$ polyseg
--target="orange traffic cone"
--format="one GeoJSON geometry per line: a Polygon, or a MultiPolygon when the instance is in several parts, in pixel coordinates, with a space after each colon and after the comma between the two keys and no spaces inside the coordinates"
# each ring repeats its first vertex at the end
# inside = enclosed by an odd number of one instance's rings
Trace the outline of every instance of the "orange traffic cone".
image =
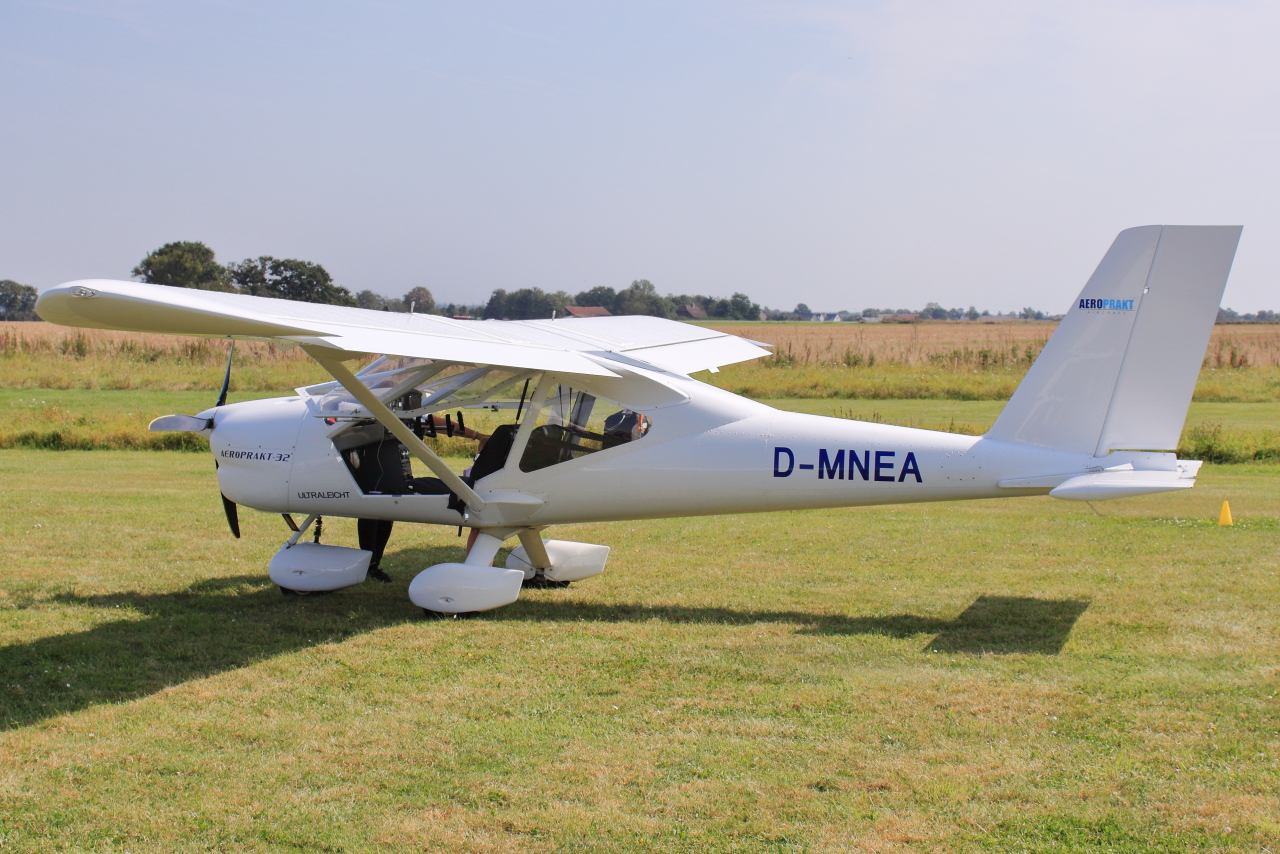
{"type": "Polygon", "coordinates": [[[1233,526],[1233,520],[1228,501],[1224,501],[1220,512],[1219,523],[1220,526],[1233,526]]]}

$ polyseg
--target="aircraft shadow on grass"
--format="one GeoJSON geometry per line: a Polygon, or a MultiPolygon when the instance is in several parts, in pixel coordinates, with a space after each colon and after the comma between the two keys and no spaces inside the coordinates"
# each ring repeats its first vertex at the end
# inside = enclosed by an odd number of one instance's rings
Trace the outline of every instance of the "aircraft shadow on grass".
{"type": "MultiPolygon", "coordinates": [[[[413,574],[410,569],[455,559],[457,548],[403,550],[385,564],[402,582],[392,588],[368,583],[333,595],[285,598],[260,575],[205,580],[178,592],[53,597],[55,603],[93,609],[124,609],[130,616],[85,630],[0,647],[0,731],[24,727],[48,718],[102,704],[148,696],[170,686],[239,668],[286,653],[421,619],[398,589],[413,574]]],[[[620,622],[662,621],[689,624],[730,625],[776,622],[798,625],[801,632],[831,635],[884,635],[897,638],[934,634],[925,651],[976,654],[1058,654],[1088,602],[1079,600],[1050,600],[1022,597],[981,596],[953,621],[912,615],[854,616],[802,612],[594,603],[531,598],[483,616],[499,621],[620,622]]]]}

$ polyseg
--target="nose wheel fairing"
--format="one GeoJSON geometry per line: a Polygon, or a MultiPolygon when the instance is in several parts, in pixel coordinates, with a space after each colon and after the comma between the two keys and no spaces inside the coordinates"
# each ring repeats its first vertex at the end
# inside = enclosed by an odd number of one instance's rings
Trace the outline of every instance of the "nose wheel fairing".
{"type": "Polygon", "coordinates": [[[355,585],[365,580],[372,555],[370,551],[326,544],[302,542],[283,547],[272,559],[269,565],[269,579],[284,590],[296,592],[315,592],[336,590],[355,585]]]}

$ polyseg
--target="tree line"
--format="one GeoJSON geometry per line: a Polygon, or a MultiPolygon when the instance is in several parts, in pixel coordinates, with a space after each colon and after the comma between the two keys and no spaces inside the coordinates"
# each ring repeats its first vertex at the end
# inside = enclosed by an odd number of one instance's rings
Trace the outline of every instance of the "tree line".
{"type": "MultiPolygon", "coordinates": [[[[790,311],[763,308],[741,292],[725,298],[694,294],[660,294],[648,279],[638,279],[619,291],[603,285],[573,294],[564,291],[547,292],[539,288],[495,289],[484,304],[437,304],[429,288],[418,286],[399,297],[386,297],[368,289],[355,293],[337,284],[322,265],[304,260],[262,256],[220,265],[212,248],[199,241],[169,242],[146,255],[132,271],[132,275],[148,283],[387,311],[511,320],[544,319],[566,315],[569,307],[599,307],[614,315],[647,315],[671,319],[760,320],[785,321],[837,318],[843,320],[886,316],[926,320],[976,320],[992,313],[975,309],[947,308],[931,301],[921,310],[868,308],[858,312],[813,313],[803,302],[790,311]]],[[[0,320],[39,320],[34,310],[38,294],[35,288],[8,279],[0,281],[0,320]]],[[[1277,312],[1261,311],[1242,315],[1226,307],[1219,311],[1218,322],[1280,322],[1277,312]]],[[[1022,319],[1046,319],[1046,313],[1029,307],[1013,314],[1022,319]]]]}
{"type": "Polygon", "coordinates": [[[760,320],[761,307],[744,294],[736,293],[727,299],[700,295],[660,295],[650,281],[641,278],[620,291],[608,286],[599,286],[572,295],[564,291],[548,293],[539,288],[526,288],[510,291],[499,289],[493,291],[483,310],[483,318],[516,320],[546,318],[565,315],[567,307],[602,307],[614,315],[645,315],[673,319],[679,317],[701,317],[732,320],[760,320]]]}
{"type": "Polygon", "coordinates": [[[662,317],[695,316],[734,320],[755,320],[761,317],[761,307],[739,292],[726,299],[701,295],[660,295],[649,280],[636,280],[620,291],[604,285],[572,295],[564,291],[548,293],[539,288],[496,289],[483,305],[448,304],[438,307],[430,290],[420,286],[395,299],[365,289],[356,294],[337,284],[323,266],[312,262],[263,256],[220,265],[213,250],[202,242],[185,241],[169,243],[148,254],[132,271],[132,275],[148,283],[389,311],[512,320],[543,319],[566,315],[566,306],[601,307],[616,315],[637,314],[662,317]]]}

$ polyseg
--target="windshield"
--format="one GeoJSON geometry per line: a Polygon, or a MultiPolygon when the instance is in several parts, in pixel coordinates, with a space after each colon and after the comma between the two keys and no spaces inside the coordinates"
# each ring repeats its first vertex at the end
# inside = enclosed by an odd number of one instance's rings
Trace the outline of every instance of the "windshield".
{"type": "Polygon", "coordinates": [[[647,417],[611,402],[559,384],[536,416],[535,424],[520,459],[519,467],[522,472],[532,472],[640,439],[648,433],[651,423],[647,417]]]}

